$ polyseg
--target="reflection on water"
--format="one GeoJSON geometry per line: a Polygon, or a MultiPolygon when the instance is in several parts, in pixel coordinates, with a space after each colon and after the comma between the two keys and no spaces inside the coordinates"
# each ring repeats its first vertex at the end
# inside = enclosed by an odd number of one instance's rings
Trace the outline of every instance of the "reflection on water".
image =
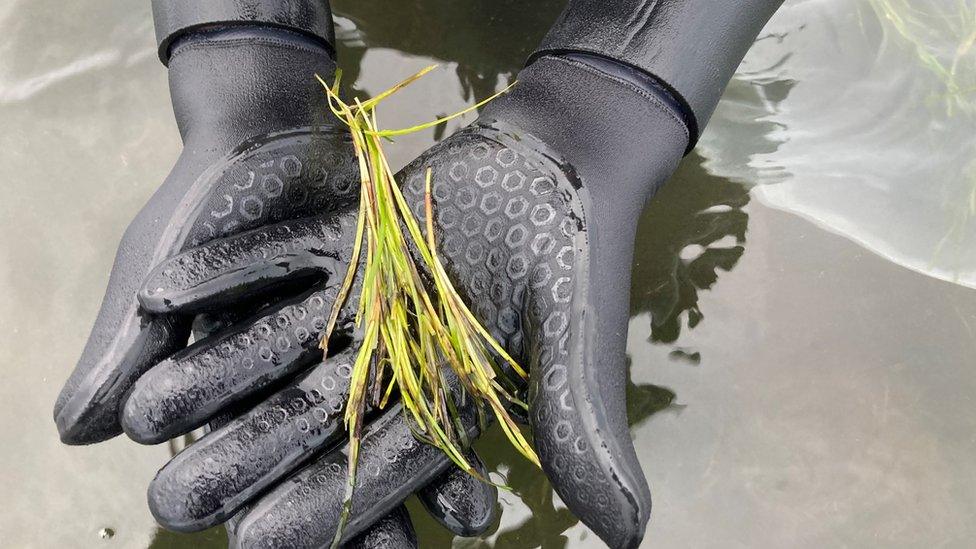
{"type": "MultiPolygon", "coordinates": [[[[633,267],[629,353],[628,418],[655,500],[647,547],[974,545],[976,418],[969,412],[976,387],[976,292],[928,276],[973,285],[976,244],[968,201],[975,189],[973,120],[964,103],[972,49],[964,49],[967,28],[946,15],[927,21],[941,30],[926,34],[911,20],[881,20],[907,5],[947,15],[973,7],[973,0],[799,0],[788,2],[746,59],[700,144],[641,217],[633,267]],[[767,206],[800,214],[846,239],[767,206]]],[[[62,447],[50,419],[51,404],[87,338],[122,230],[168,170],[179,149],[162,68],[155,59],[148,2],[105,0],[96,4],[9,0],[0,6],[0,119],[15,130],[0,135],[0,289],[0,369],[8,382],[0,385],[0,480],[8,510],[0,519],[0,545],[15,547],[224,547],[227,535],[220,527],[194,535],[171,534],[155,527],[145,503],[145,487],[159,466],[192,438],[145,449],[122,440],[85,448],[62,447]]],[[[435,61],[444,66],[393,99],[380,114],[383,125],[398,128],[460,109],[508,83],[563,5],[561,0],[526,3],[513,0],[410,0],[396,4],[335,0],[341,62],[357,93],[373,93],[435,61]]],[[[500,493],[500,520],[484,540],[456,540],[411,500],[409,507],[425,547],[599,547],[599,542],[564,506],[546,481],[492,431],[476,443],[487,463],[514,491],[500,493]]],[[[429,131],[399,139],[390,160],[401,166],[444,135],[429,131]]]]}
{"type": "Polygon", "coordinates": [[[340,63],[354,82],[360,74],[362,58],[367,49],[390,48],[412,56],[420,56],[451,64],[461,88],[461,99],[469,103],[492,95],[499,88],[499,80],[511,81],[565,5],[565,0],[544,0],[532,2],[530,6],[519,0],[502,0],[471,2],[459,2],[455,0],[411,0],[399,2],[396,16],[390,16],[390,5],[380,2],[365,2],[358,0],[335,0],[331,4],[336,15],[337,37],[341,42],[340,63]]]}
{"type": "Polygon", "coordinates": [[[631,315],[651,312],[652,323],[650,337],[652,341],[670,343],[678,338],[683,323],[693,329],[705,317],[698,305],[698,292],[711,288],[716,282],[720,271],[731,271],[743,254],[749,217],[742,209],[749,201],[748,192],[742,185],[709,175],[700,166],[700,157],[693,153],[683,163],[680,169],[658,194],[643,214],[639,224],[632,279],[642,283],[633,285],[631,292],[631,315]]]}
{"type": "Polygon", "coordinates": [[[904,45],[913,49],[919,65],[926,69],[945,86],[943,92],[930,99],[944,106],[947,114],[951,116],[958,111],[971,115],[976,114],[976,54],[976,4],[964,1],[946,2],[932,2],[920,7],[906,0],[869,0],[871,6],[890,31],[905,41],[904,45]]]}
{"type": "Polygon", "coordinates": [[[698,147],[710,172],[749,184],[766,183],[753,192],[765,204],[800,214],[904,266],[943,279],[976,288],[976,0],[829,0],[789,2],[775,15],[744,62],[721,105],[698,147]],[[742,164],[739,152],[728,147],[735,142],[746,149],[748,162],[742,164]]]}
{"type": "Polygon", "coordinates": [[[186,549],[190,548],[199,549],[225,549],[229,546],[226,530],[222,526],[193,534],[182,534],[168,531],[159,527],[147,548],[151,549],[186,549]]]}

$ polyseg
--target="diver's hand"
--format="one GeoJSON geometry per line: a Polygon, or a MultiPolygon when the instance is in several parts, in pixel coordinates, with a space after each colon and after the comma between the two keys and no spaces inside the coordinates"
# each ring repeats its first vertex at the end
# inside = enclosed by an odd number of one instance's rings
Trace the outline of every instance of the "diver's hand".
{"type": "MultiPolygon", "coordinates": [[[[625,356],[630,267],[636,221],[646,199],[670,176],[688,143],[687,127],[655,90],[645,89],[578,59],[546,55],[524,70],[514,91],[490,104],[478,121],[428,151],[399,174],[404,194],[422,221],[425,169],[432,168],[436,238],[450,278],[476,315],[513,356],[530,369],[530,418],[536,449],[556,490],[578,517],[613,547],[635,546],[641,540],[650,509],[650,495],[630,439],[625,416],[625,356]]],[[[135,439],[154,443],[200,426],[229,403],[239,400],[310,364],[351,253],[354,211],[278,224],[207,244],[168,260],[153,270],[139,296],[145,308],[158,313],[217,308],[287,281],[311,278],[310,292],[198,344],[154,368],[138,381],[125,407],[124,428],[135,439]]],[[[340,318],[333,340],[351,343],[230,426],[210,434],[166,466],[150,487],[150,498],[163,525],[179,525],[220,509],[233,509],[309,455],[341,438],[341,409],[347,395],[350,362],[358,350],[352,323],[353,297],[340,318]],[[201,514],[196,499],[179,494],[212,494],[218,501],[201,514]]],[[[345,486],[346,456],[341,449],[319,458],[260,499],[234,527],[239,544],[246,546],[315,546],[329,541],[335,532],[345,486]]],[[[441,451],[415,441],[396,406],[365,427],[359,475],[348,537],[356,534],[450,464],[441,451]]]]}
{"type": "MultiPolygon", "coordinates": [[[[356,168],[347,141],[337,129],[313,74],[332,75],[336,69],[330,49],[319,42],[279,30],[240,26],[232,29],[191,32],[167,48],[169,77],[174,109],[185,147],[170,175],[127,228],[119,248],[102,306],[81,359],[57,400],[53,414],[64,443],[85,444],[107,439],[121,432],[118,416],[123,396],[142,372],[185,344],[189,325],[185,317],[151,314],[140,308],[135,294],[151,267],[185,248],[276,221],[330,210],[355,199],[356,168]]],[[[157,5],[178,3],[167,0],[156,0],[157,5]]],[[[95,197],[109,203],[112,197],[95,197]]]]}
{"type": "MultiPolygon", "coordinates": [[[[220,309],[291,280],[313,277],[315,289],[297,298],[283,301],[263,310],[259,317],[208,337],[150,369],[135,385],[124,407],[123,424],[131,439],[145,443],[161,442],[209,423],[236,401],[321,358],[318,343],[351,253],[351,240],[355,231],[355,211],[348,211],[285,222],[211,242],[170,259],[154,269],[139,297],[151,310],[188,312],[220,309]]],[[[162,525],[172,530],[195,531],[222,523],[268,487],[307,461],[317,450],[341,443],[345,437],[342,414],[358,343],[352,334],[351,307],[346,308],[338,323],[335,341],[352,341],[321,364],[239,416],[222,424],[176,456],[160,471],[150,486],[149,501],[153,514],[162,525]]],[[[448,471],[440,481],[433,478],[448,469],[448,462],[436,461],[425,478],[416,478],[412,489],[420,489],[433,479],[433,485],[421,490],[421,499],[442,523],[459,535],[477,534],[493,522],[495,490],[458,471],[448,471]]],[[[388,506],[376,510],[357,532],[390,510],[388,506]]]]}

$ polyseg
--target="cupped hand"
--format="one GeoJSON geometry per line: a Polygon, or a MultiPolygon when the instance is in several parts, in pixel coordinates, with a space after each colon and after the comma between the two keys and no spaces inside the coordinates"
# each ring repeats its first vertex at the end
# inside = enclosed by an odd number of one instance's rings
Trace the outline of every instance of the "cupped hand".
{"type": "Polygon", "coordinates": [[[54,416],[63,442],[86,445],[120,434],[119,413],[123,398],[136,379],[148,368],[186,344],[190,317],[152,313],[140,307],[135,295],[152,266],[184,249],[274,222],[339,208],[356,201],[356,167],[348,139],[331,118],[322,90],[314,82],[314,73],[332,74],[336,68],[330,51],[306,41],[285,39],[255,29],[200,32],[173,47],[169,61],[169,74],[175,114],[185,146],[170,175],[130,224],[120,244],[103,303],[82,356],[55,403],[54,416]]]}

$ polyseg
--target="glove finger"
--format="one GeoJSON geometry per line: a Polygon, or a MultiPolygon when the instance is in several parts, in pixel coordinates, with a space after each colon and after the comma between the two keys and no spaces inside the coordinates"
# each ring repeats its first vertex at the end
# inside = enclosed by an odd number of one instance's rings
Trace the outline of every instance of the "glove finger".
{"type": "MultiPolygon", "coordinates": [[[[456,536],[470,537],[481,535],[493,525],[498,517],[497,488],[478,479],[456,467],[452,467],[418,492],[418,498],[433,517],[456,536]]],[[[465,454],[468,461],[483,478],[488,478],[488,472],[482,461],[472,450],[465,454]]]]}
{"type": "MultiPolygon", "coordinates": [[[[337,530],[346,491],[348,443],[320,458],[259,499],[236,526],[235,537],[238,547],[320,547],[331,542],[337,530]]],[[[441,450],[417,440],[412,433],[399,404],[383,413],[365,428],[362,437],[353,503],[342,539],[348,540],[359,534],[417,490],[447,470],[452,463],[441,450]]],[[[461,417],[473,437],[475,420],[469,410],[462,410],[461,417]]]]}
{"type": "Polygon", "coordinates": [[[151,271],[138,293],[139,300],[145,310],[156,313],[192,313],[216,309],[236,303],[297,279],[320,276],[332,277],[344,275],[355,233],[356,211],[348,210],[326,218],[314,217],[284,222],[210,242],[167,259],[151,271]]]}
{"type": "MultiPolygon", "coordinates": [[[[144,314],[134,296],[160,247],[164,249],[165,224],[154,218],[163,208],[152,207],[155,196],[128,227],[119,245],[102,303],[82,354],[60,393],[54,407],[54,417],[62,442],[69,444],[90,444],[111,438],[122,432],[118,414],[126,392],[143,372],[164,357],[186,345],[190,323],[183,319],[157,317],[144,314]]],[[[172,178],[163,186],[171,184],[172,178]]]]}
{"type": "Polygon", "coordinates": [[[345,435],[342,415],[348,396],[352,366],[360,348],[350,345],[318,366],[302,378],[263,401],[252,409],[211,432],[179,454],[161,469],[149,487],[149,506],[158,523],[168,529],[180,531],[198,531],[224,522],[257,494],[293,470],[317,450],[335,443],[345,435]]]}
{"type": "MultiPolygon", "coordinates": [[[[414,549],[419,547],[414,528],[408,512],[404,506],[400,505],[383,518],[347,543],[341,545],[346,549],[414,549]]],[[[247,512],[243,511],[230,519],[226,524],[230,547],[241,547],[235,535],[236,526],[240,518],[247,512]]]]}
{"type": "MultiPolygon", "coordinates": [[[[54,410],[54,417],[62,443],[71,445],[90,444],[109,439],[124,431],[119,422],[119,414],[126,392],[146,369],[184,346],[189,336],[190,323],[187,319],[166,317],[146,317],[132,299],[120,320],[103,320],[108,314],[100,313],[81,358],[59,395],[54,410]]],[[[103,311],[108,311],[116,303],[107,296],[103,311]]]]}
{"type": "Polygon", "coordinates": [[[410,517],[405,508],[401,505],[385,517],[348,543],[342,546],[348,549],[410,549],[418,547],[416,536],[410,517]]]}
{"type": "MultiPolygon", "coordinates": [[[[184,351],[165,360],[145,373],[134,385],[122,412],[122,426],[131,439],[144,444],[154,444],[190,431],[204,424],[228,404],[238,401],[299,370],[322,359],[320,339],[338,292],[339,281],[331,281],[324,288],[279,305],[277,309],[250,323],[196,343],[184,351]]],[[[340,315],[335,334],[340,337],[346,336],[351,328],[348,315],[340,315]]]]}
{"type": "MultiPolygon", "coordinates": [[[[626,266],[614,270],[611,258],[587,257],[584,235],[577,235],[572,271],[577,275],[567,280],[589,280],[585,288],[577,284],[572,290],[572,305],[561,310],[538,311],[529,317],[549,319],[536,331],[545,333],[542,348],[535,355],[530,383],[530,418],[535,446],[544,469],[554,488],[573,513],[613,548],[636,547],[642,539],[650,513],[651,497],[628,428],[625,409],[627,372],[625,356],[628,306],[629,270],[626,266]],[[584,271],[588,260],[601,262],[601,273],[613,272],[612,281],[584,271]]],[[[628,254],[620,253],[617,257],[630,258],[628,254]]]]}

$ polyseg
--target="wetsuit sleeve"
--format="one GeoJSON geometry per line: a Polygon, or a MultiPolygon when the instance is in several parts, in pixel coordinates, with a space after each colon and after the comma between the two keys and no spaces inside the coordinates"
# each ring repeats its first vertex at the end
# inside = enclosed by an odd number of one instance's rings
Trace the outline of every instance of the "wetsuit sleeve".
{"type": "Polygon", "coordinates": [[[204,28],[242,26],[277,27],[301,34],[318,42],[334,54],[334,32],[329,0],[153,0],[151,4],[160,60],[168,65],[170,46],[185,33],[204,28]]]}
{"type": "Polygon", "coordinates": [[[714,110],[729,80],[764,24],[781,4],[782,0],[571,0],[531,59],[546,55],[573,52],[588,53],[608,58],[641,70],[655,78],[673,93],[689,115],[692,146],[714,110]]]}

